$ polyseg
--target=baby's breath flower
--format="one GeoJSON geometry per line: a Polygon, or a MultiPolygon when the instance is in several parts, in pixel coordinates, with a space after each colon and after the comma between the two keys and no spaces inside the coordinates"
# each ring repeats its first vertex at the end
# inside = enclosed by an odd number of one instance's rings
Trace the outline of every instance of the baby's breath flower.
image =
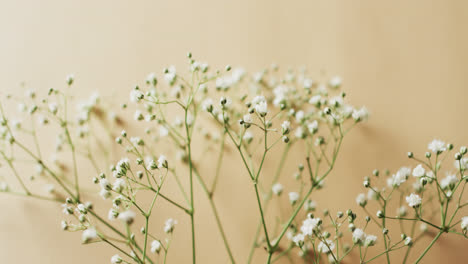
{"type": "Polygon", "coordinates": [[[143,99],[144,98],[144,94],[139,90],[138,86],[134,88],[130,93],[130,100],[135,103],[136,103],[143,99]]]}
{"type": "Polygon", "coordinates": [[[152,240],[151,247],[150,251],[153,253],[159,253],[161,249],[161,244],[158,240],[154,240],[153,242],[152,240]]]}
{"type": "Polygon", "coordinates": [[[407,237],[404,239],[404,243],[407,247],[408,246],[412,245],[413,242],[411,237],[407,237]]]}
{"type": "Polygon", "coordinates": [[[210,98],[208,98],[204,100],[202,104],[202,109],[207,112],[211,113],[213,110],[213,100],[210,98]]]}
{"type": "Polygon", "coordinates": [[[91,227],[87,229],[82,232],[82,241],[83,243],[87,243],[97,238],[98,237],[96,229],[95,229],[91,227]]]}
{"type": "Polygon", "coordinates": [[[160,157],[158,159],[158,167],[163,168],[168,168],[168,162],[165,156],[164,155],[160,155],[160,157]]]}
{"type": "Polygon", "coordinates": [[[113,264],[117,264],[122,263],[123,259],[122,261],[122,258],[117,254],[111,257],[111,263],[113,264]]]}
{"type": "Polygon", "coordinates": [[[453,188],[455,185],[459,180],[456,175],[452,174],[450,174],[445,177],[445,178],[440,181],[440,185],[442,189],[451,188],[453,188]]]}
{"type": "Polygon", "coordinates": [[[440,140],[436,139],[435,139],[428,144],[428,149],[432,151],[434,153],[440,153],[446,150],[446,143],[440,140]]]}
{"type": "Polygon", "coordinates": [[[167,233],[172,233],[174,229],[174,227],[177,223],[177,221],[171,218],[170,218],[166,220],[164,227],[164,232],[167,233]]]}
{"type": "Polygon", "coordinates": [[[365,246],[368,247],[375,245],[377,240],[377,236],[373,235],[366,235],[364,243],[365,246]]]}
{"type": "Polygon", "coordinates": [[[335,246],[334,242],[331,240],[329,240],[327,239],[325,244],[322,240],[320,243],[319,243],[317,248],[319,252],[324,253],[329,253],[329,252],[334,250],[335,246]]]}
{"type": "MultiPolygon", "coordinates": [[[[116,209],[112,208],[111,208],[108,213],[108,218],[109,220],[113,220],[117,219],[118,215],[119,217],[119,213],[116,209]]],[[[115,200],[114,201],[115,203],[115,200]]]]}
{"type": "Polygon", "coordinates": [[[356,203],[361,206],[363,207],[366,206],[367,202],[366,195],[364,193],[360,193],[356,198],[356,203]]]}
{"type": "Polygon", "coordinates": [[[295,192],[291,192],[287,195],[289,195],[289,199],[291,204],[294,205],[297,201],[300,198],[299,193],[295,192]]]}
{"type": "Polygon", "coordinates": [[[298,234],[293,237],[292,236],[292,240],[298,247],[302,247],[304,244],[305,235],[300,233],[298,234]]]}
{"type": "Polygon", "coordinates": [[[468,216],[464,216],[466,217],[462,217],[461,220],[461,228],[463,231],[467,231],[468,229],[468,216]]]}
{"type": "Polygon", "coordinates": [[[266,116],[268,112],[268,106],[266,101],[262,101],[255,105],[255,109],[258,114],[262,117],[266,116]]]}
{"type": "Polygon", "coordinates": [[[357,228],[355,229],[354,230],[352,236],[353,242],[356,244],[362,244],[364,241],[366,237],[366,235],[362,229],[357,228]]]}
{"type": "Polygon", "coordinates": [[[310,211],[314,211],[316,208],[316,202],[310,199],[308,199],[304,204],[304,210],[308,212],[310,211]]]}
{"type": "Polygon", "coordinates": [[[272,187],[272,192],[276,195],[278,196],[281,195],[281,194],[283,190],[283,186],[279,183],[275,183],[272,187]]]}
{"type": "Polygon", "coordinates": [[[315,230],[318,230],[322,222],[323,221],[319,218],[307,218],[309,219],[304,220],[301,227],[301,232],[305,235],[311,236],[315,230]]]}
{"type": "Polygon", "coordinates": [[[126,211],[119,213],[118,218],[124,222],[129,225],[132,224],[136,216],[135,212],[134,212],[130,210],[126,210],[126,211]]]}
{"type": "Polygon", "coordinates": [[[413,193],[406,197],[406,201],[410,207],[414,207],[415,208],[421,205],[422,200],[420,196],[416,194],[413,193]]]}
{"type": "Polygon", "coordinates": [[[412,174],[414,177],[421,177],[425,175],[425,170],[421,164],[418,165],[413,169],[412,174]]]}

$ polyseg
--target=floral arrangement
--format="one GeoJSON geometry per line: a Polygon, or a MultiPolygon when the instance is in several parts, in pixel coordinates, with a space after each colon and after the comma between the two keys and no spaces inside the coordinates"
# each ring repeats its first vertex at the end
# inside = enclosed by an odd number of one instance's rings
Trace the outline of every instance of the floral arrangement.
{"type": "Polygon", "coordinates": [[[173,66],[164,70],[161,83],[155,74],[149,74],[144,84],[134,87],[130,93],[130,102],[115,108],[112,100],[104,101],[96,94],[86,101],[76,103],[78,112],[72,112],[74,77],[69,75],[63,88],[49,90],[42,96],[29,89],[25,98],[7,95],[8,102],[18,104],[19,117],[11,117],[0,103],[0,152],[4,173],[1,179],[0,190],[5,193],[60,203],[64,214],[61,228],[66,231],[82,232],[82,244],[106,243],[117,251],[110,259],[111,263],[170,263],[170,245],[180,239],[191,239],[193,264],[197,259],[196,243],[200,242],[194,224],[205,216],[197,214],[194,196],[194,185],[200,186],[209,202],[230,263],[252,262],[254,254],[264,254],[267,264],[283,260],[295,261],[298,257],[307,263],[342,263],[353,252],[359,252],[360,263],[390,263],[394,252],[405,251],[402,263],[407,263],[414,253],[414,263],[419,263],[441,235],[457,235],[465,237],[468,229],[468,217],[462,217],[461,211],[468,204],[462,200],[468,176],[464,174],[468,167],[467,147],[462,147],[453,156],[454,146],[438,140],[431,142],[423,158],[408,152],[408,157],[416,163],[414,168],[402,167],[394,173],[374,171],[363,183],[368,192],[357,195],[356,200],[363,212],[325,210],[319,214],[313,197],[333,171],[344,138],[351,129],[368,118],[366,107],[353,107],[345,101],[346,95],[341,89],[341,79],[336,77],[320,82],[312,80],[304,69],[282,73],[276,65],[251,75],[240,69],[211,70],[207,63],[196,61],[189,52],[189,74],[180,74],[173,66]],[[259,218],[258,227],[253,237],[249,256],[239,256],[232,250],[214,201],[226,151],[230,149],[238,155],[243,176],[251,181],[259,218]],[[151,220],[163,217],[153,213],[162,201],[188,215],[183,219],[168,218],[161,230],[151,230],[151,220]],[[217,160],[212,167],[212,178],[200,168],[207,152],[216,153],[217,160]],[[289,199],[290,209],[279,214],[269,212],[272,200],[289,199]],[[53,129],[56,133],[55,151],[41,149],[44,134],[53,129]],[[414,245],[424,236],[429,236],[433,239],[422,252],[413,252],[414,245]],[[293,179],[283,177],[282,169],[288,162],[298,167],[293,179]],[[165,182],[176,181],[180,199],[173,198],[174,194],[165,192],[165,182]],[[276,173],[269,175],[264,170],[267,159],[278,159],[276,173]],[[179,221],[190,222],[190,229],[179,236],[173,233],[179,221]],[[94,177],[81,170],[85,163],[95,168],[94,177]],[[293,146],[295,155],[303,158],[296,160],[287,160],[293,146]],[[105,199],[105,208],[96,208],[96,200],[105,199]],[[35,169],[30,178],[24,177],[27,167],[35,169]],[[442,173],[442,166],[454,162],[455,166],[442,173]],[[380,244],[382,251],[367,250],[380,244]],[[46,186],[46,191],[39,191],[37,184],[46,186]],[[286,186],[293,186],[292,192],[285,193],[286,186]],[[394,221],[400,228],[389,228],[394,221]],[[398,211],[393,215],[389,210],[396,207],[398,211]],[[135,120],[127,118],[129,111],[135,120]]]}

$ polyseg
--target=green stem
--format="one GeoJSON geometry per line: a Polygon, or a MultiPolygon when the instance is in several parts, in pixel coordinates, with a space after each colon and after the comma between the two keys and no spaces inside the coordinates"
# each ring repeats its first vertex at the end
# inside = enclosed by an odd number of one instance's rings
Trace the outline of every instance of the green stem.
{"type": "Polygon", "coordinates": [[[421,260],[426,254],[429,250],[434,244],[442,234],[444,232],[439,232],[436,236],[427,247],[424,251],[415,262],[415,264],[419,263],[421,260]]]}

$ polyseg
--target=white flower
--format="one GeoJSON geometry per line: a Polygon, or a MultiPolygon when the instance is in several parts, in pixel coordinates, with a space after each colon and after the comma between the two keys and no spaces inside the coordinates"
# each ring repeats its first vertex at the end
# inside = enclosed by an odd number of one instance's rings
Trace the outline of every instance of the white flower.
{"type": "Polygon", "coordinates": [[[412,175],[415,177],[421,177],[425,175],[425,170],[421,164],[420,164],[414,168],[412,172],[412,175]]]}
{"type": "Polygon", "coordinates": [[[313,134],[314,133],[318,130],[318,121],[316,120],[312,121],[311,123],[307,124],[307,129],[308,127],[309,132],[313,134]]]}
{"type": "Polygon", "coordinates": [[[394,188],[399,186],[406,181],[406,176],[401,173],[398,171],[397,173],[392,175],[392,176],[387,179],[387,183],[388,187],[394,187],[394,188]]]}
{"type": "Polygon", "coordinates": [[[282,192],[283,190],[283,186],[279,183],[277,183],[272,186],[272,191],[274,194],[279,196],[282,192]]]}
{"type": "Polygon", "coordinates": [[[314,211],[316,207],[316,202],[310,199],[308,199],[304,204],[304,210],[307,211],[314,211]]]}
{"type": "Polygon", "coordinates": [[[314,105],[318,105],[321,101],[321,99],[322,99],[320,95],[316,95],[312,97],[311,97],[309,101],[310,104],[314,105]]]}
{"type": "Polygon", "coordinates": [[[116,209],[112,208],[111,208],[108,213],[108,219],[110,220],[114,220],[118,217],[119,213],[116,209]]]}
{"type": "Polygon", "coordinates": [[[169,131],[165,126],[161,126],[160,125],[159,130],[160,137],[164,137],[168,136],[169,132],[169,131]]]}
{"type": "Polygon", "coordinates": [[[282,134],[284,135],[288,134],[291,129],[291,125],[289,121],[285,120],[287,121],[285,121],[281,124],[282,130],[282,134]]]}
{"type": "Polygon", "coordinates": [[[268,113],[268,106],[266,101],[263,101],[255,105],[255,109],[259,115],[263,117],[264,116],[268,113]]]}
{"type": "Polygon", "coordinates": [[[321,223],[321,219],[319,218],[309,218],[305,220],[304,220],[301,227],[301,232],[305,235],[311,236],[312,235],[314,230],[318,230],[319,227],[321,223]]]}
{"type": "Polygon", "coordinates": [[[299,196],[300,198],[299,193],[295,192],[291,192],[287,195],[289,195],[289,199],[291,204],[295,204],[299,198],[299,196]]]}
{"type": "Polygon", "coordinates": [[[353,232],[352,236],[353,242],[357,244],[360,243],[364,242],[366,235],[362,229],[356,228],[353,232]]]}
{"type": "Polygon", "coordinates": [[[205,99],[202,103],[202,109],[207,112],[212,112],[213,110],[213,100],[210,98],[205,99]]]}
{"type": "Polygon", "coordinates": [[[318,245],[318,251],[322,253],[329,253],[329,252],[334,250],[335,246],[335,245],[332,240],[328,240],[328,238],[324,244],[322,240],[318,245]]]}
{"type": "Polygon", "coordinates": [[[138,121],[140,121],[144,119],[144,117],[141,111],[140,110],[136,110],[134,114],[134,119],[138,121]]]}
{"type": "Polygon", "coordinates": [[[247,142],[248,143],[250,143],[253,139],[253,134],[251,132],[247,131],[247,133],[246,131],[243,137],[243,140],[247,142]]]}
{"type": "Polygon", "coordinates": [[[167,233],[172,233],[174,228],[175,224],[177,224],[177,221],[171,218],[170,218],[166,220],[164,228],[164,232],[167,233]]]}
{"type": "Polygon", "coordinates": [[[61,222],[61,229],[63,230],[67,230],[68,228],[68,223],[64,220],[62,221],[61,222]]]}
{"type": "Polygon", "coordinates": [[[445,189],[451,186],[454,186],[457,182],[458,184],[458,179],[456,175],[447,175],[445,178],[440,181],[440,185],[442,189],[445,189]]]}
{"type": "Polygon", "coordinates": [[[305,119],[305,115],[304,111],[300,110],[301,111],[297,111],[295,115],[296,120],[299,124],[300,123],[305,119]]]}
{"type": "Polygon", "coordinates": [[[52,114],[56,114],[58,111],[58,107],[57,103],[50,103],[48,106],[49,110],[52,114]]]}
{"type": "Polygon", "coordinates": [[[342,81],[341,77],[337,76],[335,76],[330,79],[329,84],[332,88],[337,88],[341,86],[342,81]]]}
{"type": "Polygon", "coordinates": [[[171,85],[174,84],[174,83],[176,79],[176,70],[175,66],[170,66],[166,71],[164,75],[164,78],[167,83],[171,85]]]}
{"type": "Polygon", "coordinates": [[[412,238],[410,237],[406,237],[404,241],[404,244],[407,245],[407,246],[412,244],[412,238]]]}
{"type": "Polygon", "coordinates": [[[99,183],[102,189],[107,190],[111,190],[111,186],[108,180],[104,178],[102,179],[100,179],[99,183]]]}
{"type": "Polygon", "coordinates": [[[367,194],[367,199],[370,200],[377,200],[378,198],[378,194],[375,190],[374,192],[374,189],[369,189],[369,190],[367,194]]]}
{"type": "Polygon", "coordinates": [[[138,102],[144,98],[144,94],[138,89],[133,89],[130,93],[130,100],[135,103],[138,102]]]}
{"type": "Polygon", "coordinates": [[[247,115],[244,115],[242,120],[246,123],[252,123],[253,121],[253,120],[250,114],[245,114],[247,115]]]}
{"type": "Polygon", "coordinates": [[[455,168],[459,169],[458,170],[462,169],[463,170],[467,170],[468,168],[468,157],[464,157],[466,158],[463,158],[459,161],[455,161],[455,168]]]}
{"type": "Polygon", "coordinates": [[[159,253],[161,249],[161,244],[158,240],[154,240],[151,244],[151,249],[150,249],[152,253],[159,253]]]}
{"type": "Polygon", "coordinates": [[[292,239],[292,240],[297,246],[301,247],[303,245],[305,237],[304,234],[299,234],[295,235],[292,239]]]}
{"type": "Polygon", "coordinates": [[[365,120],[368,116],[369,115],[368,110],[364,107],[360,107],[362,108],[353,110],[352,116],[355,121],[358,121],[365,120]]]}
{"type": "Polygon", "coordinates": [[[86,214],[87,213],[87,209],[85,205],[80,203],[80,204],[77,205],[77,211],[83,214],[86,214]]]}
{"type": "Polygon", "coordinates": [[[157,78],[155,73],[149,73],[146,78],[146,83],[149,84],[155,85],[157,82],[157,78]]]}
{"type": "Polygon", "coordinates": [[[136,216],[135,212],[134,212],[130,210],[126,210],[126,211],[119,213],[118,218],[119,219],[123,221],[129,225],[132,224],[136,216]]]}
{"type": "Polygon", "coordinates": [[[361,206],[365,206],[367,203],[366,195],[364,193],[360,193],[356,198],[356,203],[361,206]]]}
{"type": "Polygon", "coordinates": [[[303,130],[302,126],[301,126],[297,127],[297,128],[295,132],[295,137],[298,138],[303,138],[307,135],[304,132],[304,128],[303,130]]]}
{"type": "Polygon", "coordinates": [[[434,153],[440,153],[446,150],[446,143],[440,140],[436,139],[433,140],[433,141],[428,144],[428,149],[432,151],[434,153]]]}
{"type": "Polygon", "coordinates": [[[464,216],[466,217],[462,217],[461,222],[461,229],[465,231],[468,229],[468,216],[464,216]]]}
{"type": "Polygon", "coordinates": [[[375,245],[377,240],[377,236],[373,235],[366,235],[366,236],[365,240],[364,245],[367,247],[375,245]]]}
{"type": "Polygon", "coordinates": [[[117,264],[122,263],[123,259],[122,261],[122,258],[117,254],[111,257],[111,263],[113,264],[117,264]]]}
{"type": "Polygon", "coordinates": [[[114,182],[114,183],[112,188],[115,192],[120,193],[125,186],[125,180],[121,178],[120,178],[118,179],[114,182]]]}
{"type": "Polygon", "coordinates": [[[105,189],[101,189],[100,193],[99,193],[102,198],[105,199],[109,198],[111,195],[111,193],[105,189]]]}
{"type": "Polygon", "coordinates": [[[82,239],[83,243],[86,243],[92,240],[97,238],[97,233],[95,229],[93,228],[88,228],[82,232],[82,239]]]}
{"type": "Polygon", "coordinates": [[[422,201],[421,197],[418,195],[413,193],[406,197],[406,201],[410,207],[416,207],[420,205],[422,201]]]}
{"type": "Polygon", "coordinates": [[[398,216],[405,216],[407,214],[407,210],[405,206],[402,206],[398,208],[397,211],[398,216]]]}
{"type": "Polygon", "coordinates": [[[166,168],[168,167],[168,163],[166,157],[164,155],[160,155],[160,157],[158,159],[158,167],[162,168],[166,168]]]}

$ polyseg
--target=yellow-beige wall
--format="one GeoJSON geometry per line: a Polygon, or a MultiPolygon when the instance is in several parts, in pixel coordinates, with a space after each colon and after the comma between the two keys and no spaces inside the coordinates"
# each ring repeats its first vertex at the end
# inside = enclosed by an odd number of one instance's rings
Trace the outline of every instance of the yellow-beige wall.
{"type": "MultiPolygon", "coordinates": [[[[126,97],[132,85],[141,81],[149,71],[159,71],[169,64],[184,65],[186,51],[192,51],[195,57],[214,65],[243,65],[250,70],[255,70],[274,62],[286,67],[305,65],[314,73],[325,72],[342,75],[350,100],[356,105],[366,105],[372,114],[369,122],[354,131],[346,141],[335,171],[326,185],[335,186],[340,195],[324,193],[318,199],[320,205],[336,210],[354,206],[355,194],[361,191],[361,179],[375,168],[397,169],[401,165],[408,164],[405,151],[424,152],[428,141],[436,137],[458,144],[468,144],[467,104],[468,94],[468,2],[460,0],[420,1],[311,1],[246,0],[228,1],[204,0],[192,1],[56,0],[1,0],[0,5],[0,93],[15,91],[22,80],[30,87],[42,90],[62,84],[66,73],[75,73],[81,94],[97,90],[104,94],[126,97]]],[[[61,214],[56,205],[14,198],[2,195],[0,199],[0,263],[108,263],[113,251],[102,245],[80,246],[79,235],[62,232],[59,227],[61,214]]],[[[243,204],[255,196],[248,192],[234,204],[231,197],[221,195],[217,201],[236,255],[242,264],[251,242],[251,234],[256,227],[256,206],[243,204]],[[254,217],[238,217],[245,213],[254,217]]],[[[200,263],[226,263],[227,259],[206,202],[199,202],[207,216],[206,222],[199,221],[199,257],[200,263]]],[[[468,244],[465,240],[442,239],[423,263],[464,263],[468,244]]],[[[170,257],[171,263],[187,263],[191,256],[188,242],[175,249],[170,257]]],[[[220,188],[249,184],[244,174],[222,181],[220,188]]],[[[188,230],[178,230],[179,239],[188,241],[188,230]]],[[[196,198],[205,199],[199,191],[196,198]]]]}

